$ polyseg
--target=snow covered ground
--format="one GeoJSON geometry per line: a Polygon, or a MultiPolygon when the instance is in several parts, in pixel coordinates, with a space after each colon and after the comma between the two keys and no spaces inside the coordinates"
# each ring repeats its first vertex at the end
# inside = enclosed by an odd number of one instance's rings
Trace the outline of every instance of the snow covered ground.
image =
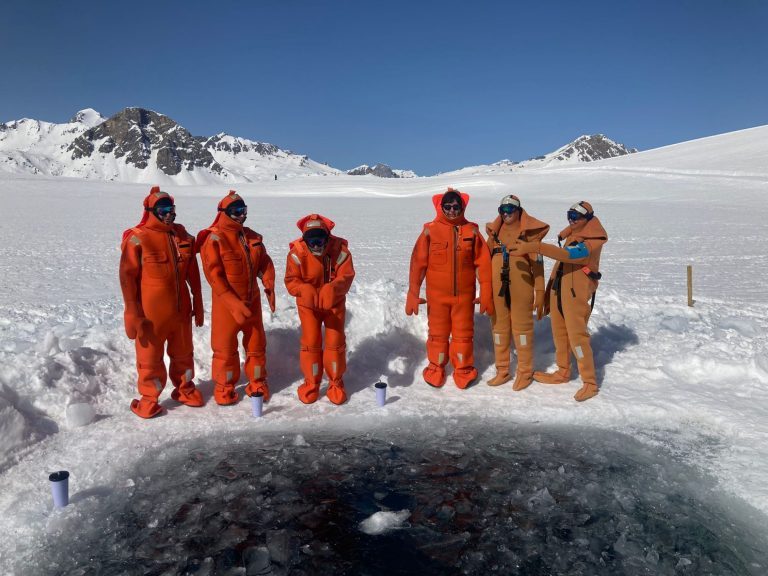
{"type": "MultiPolygon", "coordinates": [[[[277,313],[266,318],[271,399],[261,420],[254,420],[245,401],[234,408],[220,408],[212,400],[202,409],[179,407],[165,394],[168,415],[149,421],[138,420],[127,408],[135,394],[133,345],[124,335],[117,273],[120,232],[138,221],[147,186],[4,175],[0,181],[0,518],[0,572],[8,572],[21,559],[33,557],[62,515],[78,515],[77,506],[52,512],[47,474],[60,468],[71,471],[70,493],[98,499],[100,486],[121,486],[138,460],[162,452],[167,443],[196,438],[326,431],[401,428],[427,415],[443,419],[447,427],[498,422],[590,427],[629,434],[713,478],[718,490],[754,506],[756,522],[764,523],[768,508],[768,240],[768,129],[764,127],[582,166],[513,174],[381,180],[343,176],[287,179],[237,187],[249,205],[248,225],[262,233],[282,279],[288,242],[299,235],[294,222],[305,213],[320,212],[337,222],[336,233],[348,239],[358,274],[348,300],[348,404],[336,408],[323,397],[311,407],[298,403],[298,321],[293,301],[279,283],[277,313]],[[410,251],[422,224],[434,217],[430,196],[450,185],[471,194],[467,217],[481,224],[493,218],[499,198],[515,192],[529,212],[552,225],[551,242],[565,223],[565,211],[575,200],[590,200],[610,235],[602,257],[603,278],[590,324],[601,386],[599,397],[579,405],[571,399],[580,381],[562,386],[534,385],[520,393],[479,383],[464,392],[450,383],[438,391],[421,382],[427,318],[403,315],[410,251]],[[390,383],[388,406],[377,408],[372,384],[381,376],[390,383]],[[85,426],[72,407],[74,403],[90,403],[98,416],[85,426]],[[686,306],[686,265],[694,265],[694,308],[686,306]]],[[[209,224],[225,187],[166,187],[177,198],[178,220],[193,232],[209,224]]],[[[494,373],[488,318],[477,316],[475,349],[482,381],[494,373]]],[[[195,330],[197,376],[207,397],[211,395],[209,325],[195,330]]],[[[554,363],[549,321],[536,325],[536,366],[543,370],[554,363]]]]}

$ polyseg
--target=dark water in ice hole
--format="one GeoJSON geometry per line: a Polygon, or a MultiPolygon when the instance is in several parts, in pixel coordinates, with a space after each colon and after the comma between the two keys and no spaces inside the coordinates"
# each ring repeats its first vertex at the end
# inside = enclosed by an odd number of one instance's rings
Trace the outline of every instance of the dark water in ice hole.
{"type": "Polygon", "coordinates": [[[744,504],[729,502],[715,492],[712,481],[623,435],[579,428],[499,427],[449,429],[422,425],[418,431],[411,429],[355,435],[314,434],[199,439],[175,444],[142,460],[124,486],[99,498],[86,498],[67,509],[58,526],[49,529],[49,545],[30,568],[41,573],[82,574],[307,574],[413,574],[743,575],[768,573],[768,552],[760,515],[744,504]],[[410,516],[396,528],[377,536],[361,532],[359,523],[376,512],[409,510],[410,516]]]}

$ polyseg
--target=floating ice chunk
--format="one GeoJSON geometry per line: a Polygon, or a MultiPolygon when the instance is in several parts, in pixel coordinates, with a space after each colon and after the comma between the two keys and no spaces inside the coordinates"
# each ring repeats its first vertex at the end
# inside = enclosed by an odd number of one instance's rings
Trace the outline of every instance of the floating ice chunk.
{"type": "Polygon", "coordinates": [[[297,434],[293,440],[292,444],[294,445],[292,446],[309,446],[309,445],[305,439],[301,434],[297,434]]]}
{"type": "Polygon", "coordinates": [[[554,505],[555,501],[545,486],[540,491],[536,491],[527,501],[529,511],[537,508],[545,508],[554,505]]]}
{"type": "Polygon", "coordinates": [[[369,535],[379,535],[394,529],[400,528],[405,521],[410,515],[410,511],[406,509],[398,512],[381,511],[375,513],[360,523],[359,527],[361,531],[369,535]]]}
{"type": "Polygon", "coordinates": [[[74,403],[67,406],[66,413],[67,424],[71,427],[78,427],[85,426],[93,422],[95,418],[95,412],[91,405],[87,403],[74,403]]]}

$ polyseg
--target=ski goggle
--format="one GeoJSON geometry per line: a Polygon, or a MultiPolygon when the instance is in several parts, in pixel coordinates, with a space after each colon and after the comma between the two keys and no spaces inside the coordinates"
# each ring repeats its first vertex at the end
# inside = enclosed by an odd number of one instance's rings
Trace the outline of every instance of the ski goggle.
{"type": "Polygon", "coordinates": [[[171,204],[172,205],[162,205],[154,207],[154,212],[157,217],[161,219],[167,216],[172,213],[175,213],[175,205],[171,204]]]}
{"type": "Polygon", "coordinates": [[[315,248],[315,249],[323,247],[327,243],[328,239],[327,235],[323,233],[305,234],[304,239],[305,243],[311,248],[315,248]]]}
{"type": "Polygon", "coordinates": [[[459,203],[445,203],[447,204],[442,204],[442,208],[443,212],[461,212],[462,210],[462,205],[459,203]]]}
{"type": "Polygon", "coordinates": [[[567,212],[567,217],[570,222],[575,222],[583,218],[589,221],[593,216],[589,209],[583,205],[584,204],[580,202],[571,206],[567,212]]]}
{"type": "Polygon", "coordinates": [[[230,216],[234,216],[238,217],[247,215],[247,206],[234,206],[226,209],[226,213],[230,216]]]}
{"type": "Polygon", "coordinates": [[[585,218],[585,214],[583,214],[574,209],[569,209],[567,212],[567,219],[574,222],[579,220],[583,218],[585,218]]]}
{"type": "Polygon", "coordinates": [[[520,209],[519,206],[515,206],[514,204],[504,204],[498,207],[498,213],[501,215],[511,215],[520,209]]]}

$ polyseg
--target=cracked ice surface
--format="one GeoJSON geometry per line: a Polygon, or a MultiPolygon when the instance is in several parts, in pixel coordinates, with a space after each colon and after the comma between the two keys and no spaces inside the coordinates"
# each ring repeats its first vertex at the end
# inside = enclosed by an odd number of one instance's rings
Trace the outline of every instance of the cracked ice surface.
{"type": "Polygon", "coordinates": [[[211,437],[175,443],[121,471],[122,479],[74,497],[75,504],[51,515],[45,523],[46,539],[18,549],[16,563],[37,573],[262,574],[407,574],[561,573],[590,575],[681,574],[758,575],[768,569],[768,552],[756,512],[718,493],[713,480],[683,465],[665,449],[651,449],[625,435],[578,428],[514,426],[498,421],[479,428],[462,421],[458,427],[428,420],[401,424],[395,429],[348,434],[303,432],[298,443],[294,435],[211,437]]]}

